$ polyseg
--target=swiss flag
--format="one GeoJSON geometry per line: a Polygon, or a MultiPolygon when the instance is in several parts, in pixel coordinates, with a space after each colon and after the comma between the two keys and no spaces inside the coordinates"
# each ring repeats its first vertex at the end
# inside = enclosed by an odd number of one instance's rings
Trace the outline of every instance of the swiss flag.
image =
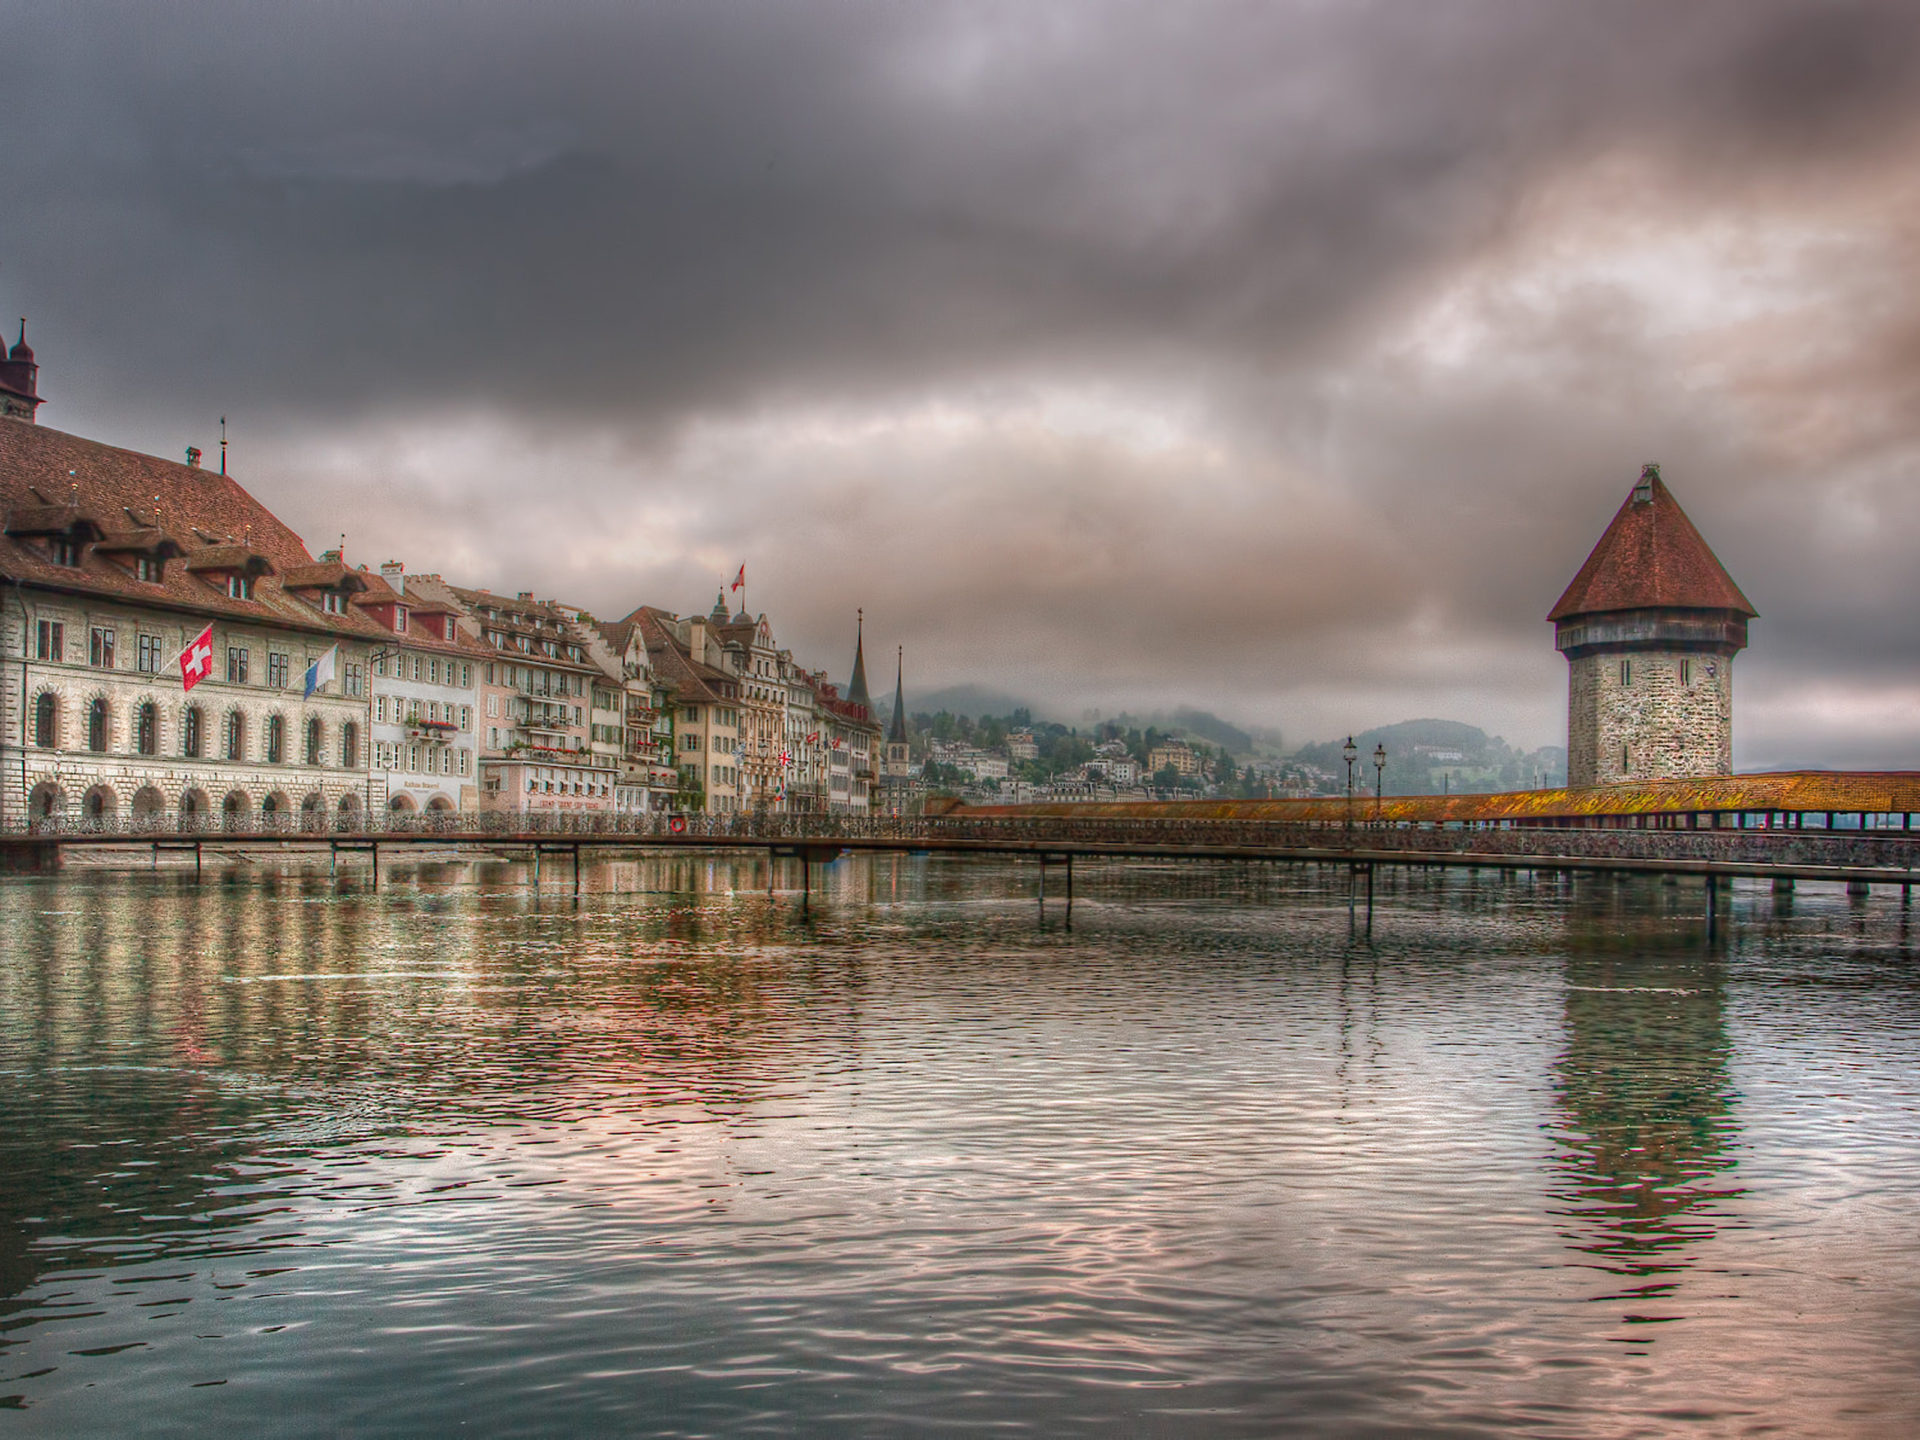
{"type": "Polygon", "coordinates": [[[213,667],[212,625],[210,625],[181,652],[179,659],[183,682],[183,691],[190,692],[195,685],[211,675],[213,667]]]}
{"type": "Polygon", "coordinates": [[[745,572],[744,562],[740,567],[736,577],[729,587],[730,590],[739,590],[744,586],[745,572]]]}

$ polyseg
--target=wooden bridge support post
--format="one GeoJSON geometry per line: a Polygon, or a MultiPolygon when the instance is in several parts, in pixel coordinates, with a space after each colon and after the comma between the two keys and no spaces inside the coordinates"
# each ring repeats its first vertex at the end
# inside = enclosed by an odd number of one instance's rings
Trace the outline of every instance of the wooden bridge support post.
{"type": "Polygon", "coordinates": [[[1371,861],[1366,864],[1366,934],[1371,939],[1374,913],[1374,878],[1375,866],[1371,861]]]}
{"type": "Polygon", "coordinates": [[[373,841],[370,848],[372,884],[373,891],[377,893],[379,886],[379,854],[377,841],[373,841]]]}
{"type": "Polygon", "coordinates": [[[810,856],[803,848],[800,854],[803,871],[803,915],[810,912],[810,886],[812,861],[810,856]]]}
{"type": "Polygon", "coordinates": [[[573,870],[573,896],[576,903],[580,900],[581,892],[581,847],[577,841],[572,848],[573,870]]]}
{"type": "Polygon", "coordinates": [[[1066,858],[1066,925],[1070,930],[1072,923],[1073,899],[1073,857],[1070,852],[1066,858]]]}
{"type": "Polygon", "coordinates": [[[196,882],[201,879],[202,871],[202,846],[200,841],[196,840],[194,845],[196,882]]]}
{"type": "Polygon", "coordinates": [[[533,855],[532,878],[533,889],[537,895],[540,886],[541,876],[541,849],[536,841],[533,855]]]}

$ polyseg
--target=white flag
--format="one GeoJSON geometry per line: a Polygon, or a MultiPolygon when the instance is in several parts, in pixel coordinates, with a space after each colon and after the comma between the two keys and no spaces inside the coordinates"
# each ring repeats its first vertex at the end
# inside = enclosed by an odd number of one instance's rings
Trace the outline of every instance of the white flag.
{"type": "Polygon", "coordinates": [[[305,679],[304,698],[311,698],[316,691],[335,678],[338,646],[336,643],[314,661],[308,668],[305,679]]]}

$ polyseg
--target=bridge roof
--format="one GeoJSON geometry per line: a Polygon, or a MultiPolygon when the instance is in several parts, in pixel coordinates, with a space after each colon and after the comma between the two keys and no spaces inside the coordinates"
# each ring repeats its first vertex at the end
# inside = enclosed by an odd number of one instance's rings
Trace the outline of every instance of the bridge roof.
{"type": "MultiPolygon", "coordinates": [[[[1377,804],[1371,796],[1356,795],[1351,803],[1356,824],[1378,819],[1402,823],[1515,822],[1654,814],[1759,812],[1920,813],[1920,771],[1800,772],[1765,773],[1604,786],[1442,796],[1388,796],[1377,804]]],[[[1219,820],[1344,823],[1350,802],[1341,796],[1296,799],[1141,802],[1054,802],[1020,805],[962,806],[950,812],[957,817],[1074,817],[1089,819],[1219,820]]]]}

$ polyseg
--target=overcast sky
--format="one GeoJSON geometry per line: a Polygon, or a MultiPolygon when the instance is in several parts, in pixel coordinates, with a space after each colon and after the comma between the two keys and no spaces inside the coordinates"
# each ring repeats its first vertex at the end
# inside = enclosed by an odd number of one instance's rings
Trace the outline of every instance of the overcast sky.
{"type": "Polygon", "coordinates": [[[1525,746],[1564,741],[1565,668],[1542,618],[1650,459],[1761,612],[1736,671],[1736,763],[1920,766],[1920,6],[1768,3],[1239,4],[393,3],[12,6],[0,63],[0,313],[29,315],[50,425],[160,454],[215,445],[228,415],[236,474],[320,550],[346,532],[348,554],[618,614],[640,603],[703,610],[740,563],[784,645],[844,678],[856,606],[889,684],[893,645],[907,646],[909,691],[969,682],[1036,699],[1058,714],[1191,703],[1303,742],[1419,715],[1469,720],[1525,746]]]}

